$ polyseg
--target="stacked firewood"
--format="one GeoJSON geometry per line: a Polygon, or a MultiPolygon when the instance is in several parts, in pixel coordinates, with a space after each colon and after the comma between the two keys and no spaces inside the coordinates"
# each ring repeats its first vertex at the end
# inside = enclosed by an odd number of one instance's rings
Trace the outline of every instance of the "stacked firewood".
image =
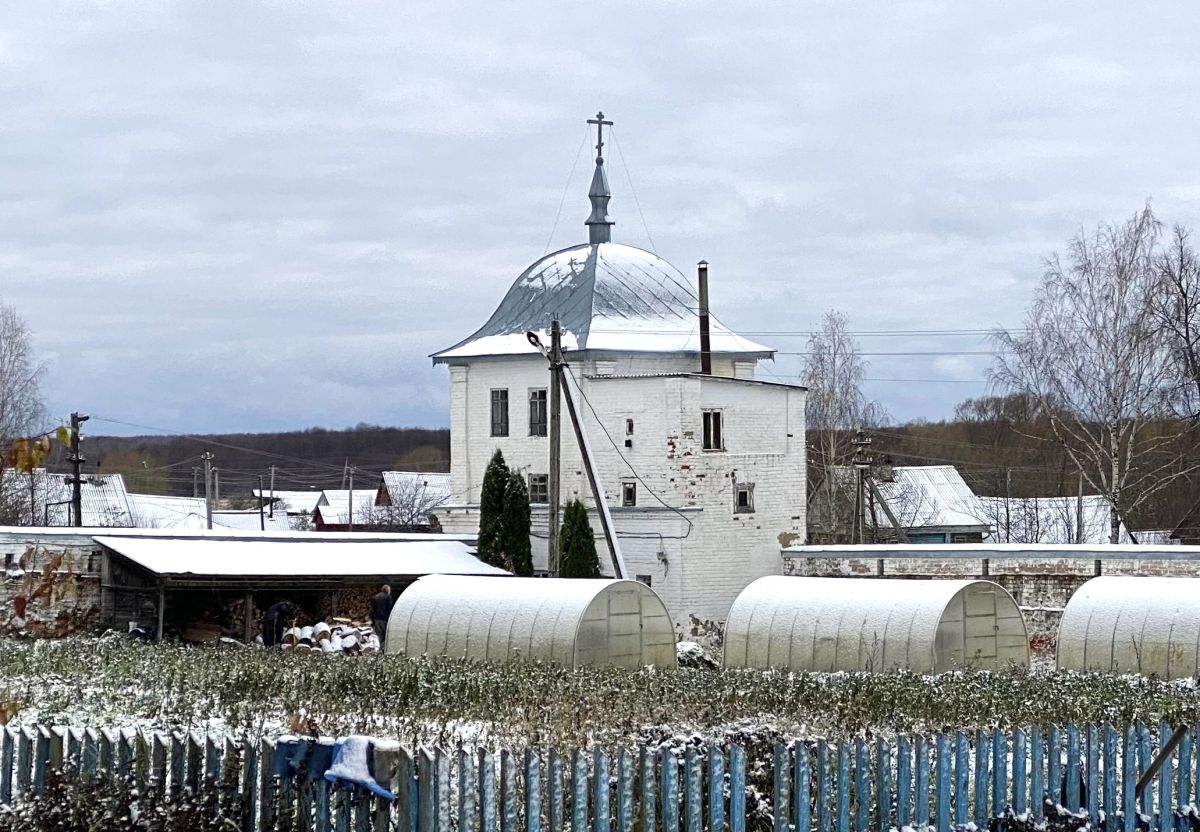
{"type": "Polygon", "coordinates": [[[378,653],[381,648],[380,640],[371,626],[345,618],[333,618],[331,623],[321,621],[311,626],[299,627],[292,627],[284,632],[282,647],[286,649],[326,654],[365,654],[378,653]]]}

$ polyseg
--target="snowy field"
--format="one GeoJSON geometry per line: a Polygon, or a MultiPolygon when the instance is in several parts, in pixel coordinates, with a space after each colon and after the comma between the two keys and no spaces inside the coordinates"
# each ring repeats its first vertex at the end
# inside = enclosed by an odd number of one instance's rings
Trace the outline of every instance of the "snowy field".
{"type": "Polygon", "coordinates": [[[17,725],[45,724],[204,730],[259,734],[294,732],[340,735],[357,732],[394,737],[408,743],[453,742],[519,747],[529,743],[564,747],[686,737],[841,737],[865,732],[877,736],[955,728],[1026,726],[1096,721],[1198,722],[1200,694],[1193,681],[1166,683],[1140,677],[1050,672],[960,672],[931,676],[902,673],[866,674],[796,674],[752,671],[568,669],[533,663],[486,665],[457,661],[375,656],[337,657],[233,648],[192,648],[125,641],[75,638],[59,641],[0,641],[0,720],[17,725]]]}

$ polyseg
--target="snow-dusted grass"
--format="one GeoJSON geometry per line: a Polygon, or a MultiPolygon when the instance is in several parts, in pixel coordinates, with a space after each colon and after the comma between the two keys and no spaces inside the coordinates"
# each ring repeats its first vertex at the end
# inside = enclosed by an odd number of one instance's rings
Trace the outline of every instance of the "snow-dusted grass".
{"type": "Polygon", "coordinates": [[[902,673],[864,674],[798,674],[750,671],[569,669],[533,663],[487,665],[457,661],[374,656],[336,657],[232,648],[190,648],[115,640],[71,639],[53,642],[0,641],[0,712],[16,707],[16,723],[271,731],[302,729],[331,734],[359,732],[396,737],[407,743],[463,740],[482,743],[580,745],[697,734],[704,736],[765,732],[775,737],[837,737],[862,731],[884,734],[963,728],[1097,721],[1196,721],[1200,713],[1200,692],[1193,685],[1097,674],[1042,672],[962,672],[931,676],[902,673]]]}

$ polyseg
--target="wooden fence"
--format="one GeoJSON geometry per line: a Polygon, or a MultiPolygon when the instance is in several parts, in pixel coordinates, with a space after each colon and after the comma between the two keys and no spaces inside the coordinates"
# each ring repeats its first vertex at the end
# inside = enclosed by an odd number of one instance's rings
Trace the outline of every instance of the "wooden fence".
{"type": "Polygon", "coordinates": [[[1155,730],[1144,726],[1072,725],[1061,728],[938,733],[931,736],[801,742],[753,753],[742,748],[646,747],[635,749],[521,753],[428,749],[401,753],[390,802],[357,787],[333,786],[322,777],[330,759],[331,745],[308,740],[244,742],[181,734],[5,728],[0,734],[0,806],[43,791],[54,771],[86,779],[105,771],[159,787],[165,794],[221,793],[240,810],[243,829],[361,830],[415,832],[714,832],[837,830],[841,832],[888,832],[890,828],[984,829],[1006,819],[1041,823],[1048,813],[1070,813],[1089,821],[1092,829],[1133,830],[1139,825],[1161,832],[1186,829],[1197,814],[1191,801],[1200,794],[1200,733],[1190,728],[1145,790],[1137,796],[1136,783],[1174,731],[1166,724],[1155,730]]]}

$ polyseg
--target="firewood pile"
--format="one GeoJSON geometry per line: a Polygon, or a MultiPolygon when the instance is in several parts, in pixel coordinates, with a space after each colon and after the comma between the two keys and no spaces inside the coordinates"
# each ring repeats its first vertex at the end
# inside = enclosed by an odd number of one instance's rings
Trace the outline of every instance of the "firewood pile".
{"type": "Polygon", "coordinates": [[[320,621],[311,626],[289,628],[284,632],[282,648],[292,650],[326,654],[368,654],[380,652],[381,646],[379,639],[371,626],[345,618],[333,618],[331,623],[320,621]]]}

